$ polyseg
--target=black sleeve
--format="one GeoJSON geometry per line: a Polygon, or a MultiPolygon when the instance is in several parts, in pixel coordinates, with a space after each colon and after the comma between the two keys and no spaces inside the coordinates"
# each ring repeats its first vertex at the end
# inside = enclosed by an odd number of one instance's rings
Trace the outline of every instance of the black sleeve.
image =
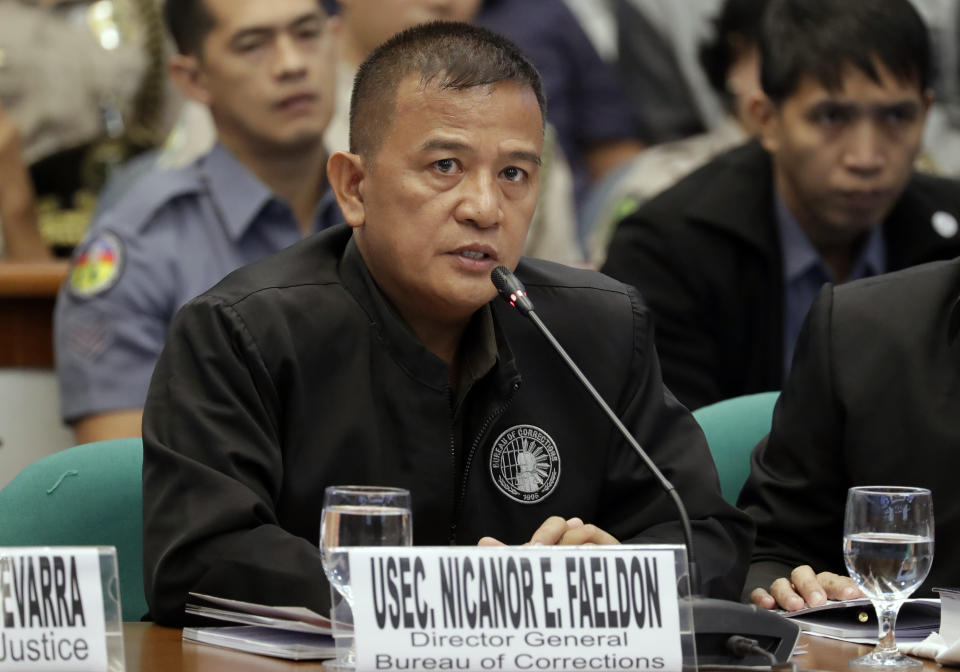
{"type": "Polygon", "coordinates": [[[188,590],[267,604],[296,604],[324,612],[330,600],[317,547],[279,527],[274,507],[284,477],[279,435],[280,401],[257,345],[234,310],[207,296],[190,302],[175,318],[152,380],[144,412],[143,428],[144,450],[143,477],[144,567],[146,595],[153,620],[163,625],[182,625],[188,590]]]}
{"type": "MultiPolygon", "coordinates": [[[[750,519],[722,498],[718,476],[703,433],[692,416],[662,384],[649,312],[641,307],[639,298],[632,297],[635,324],[633,360],[630,364],[630,385],[618,410],[624,424],[679,493],[691,520],[694,547],[704,594],[729,599],[738,598],[749,560],[753,529],[750,519]]],[[[608,466],[608,487],[603,509],[621,518],[613,527],[643,531],[622,541],[626,543],[683,543],[683,533],[674,504],[647,469],[637,461],[632,448],[624,442],[619,450],[612,450],[608,466]]]]}
{"type": "Polygon", "coordinates": [[[843,424],[842,406],[835,383],[834,352],[832,334],[833,286],[826,285],[808,315],[798,340],[792,369],[775,409],[770,433],[754,450],[751,459],[751,474],[737,502],[757,523],[756,544],[743,594],[745,599],[755,587],[768,588],[772,579],[787,575],[797,565],[809,564],[817,571],[845,572],[841,545],[844,507],[849,480],[842,452],[843,424]]]}
{"type": "Polygon", "coordinates": [[[674,230],[683,222],[646,219],[644,213],[650,208],[625,219],[619,224],[611,242],[602,272],[637,289],[653,312],[657,331],[657,346],[666,384],[679,400],[692,410],[724,398],[718,369],[723,357],[710,317],[710,297],[705,295],[706,289],[695,285],[704,274],[695,267],[697,250],[680,248],[674,240],[674,230]]]}

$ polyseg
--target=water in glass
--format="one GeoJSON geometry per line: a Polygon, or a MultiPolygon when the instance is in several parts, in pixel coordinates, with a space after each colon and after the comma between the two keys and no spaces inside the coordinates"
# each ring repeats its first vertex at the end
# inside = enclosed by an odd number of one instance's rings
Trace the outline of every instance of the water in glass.
{"type": "Polygon", "coordinates": [[[347,559],[347,548],[355,546],[409,545],[411,513],[409,509],[374,505],[354,505],[345,504],[331,506],[324,509],[323,516],[321,544],[324,550],[324,567],[329,581],[353,607],[353,597],[350,589],[349,566],[347,559]]]}

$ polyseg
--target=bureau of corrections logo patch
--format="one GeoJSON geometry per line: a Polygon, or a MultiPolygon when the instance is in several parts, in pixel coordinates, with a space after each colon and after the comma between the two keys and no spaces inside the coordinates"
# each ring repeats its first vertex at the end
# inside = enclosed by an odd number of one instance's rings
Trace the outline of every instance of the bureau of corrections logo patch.
{"type": "Polygon", "coordinates": [[[490,458],[490,472],[492,480],[503,493],[515,501],[526,504],[538,503],[551,494],[557,485],[560,474],[560,457],[555,441],[540,428],[530,425],[518,425],[505,430],[494,442],[490,458]]]}

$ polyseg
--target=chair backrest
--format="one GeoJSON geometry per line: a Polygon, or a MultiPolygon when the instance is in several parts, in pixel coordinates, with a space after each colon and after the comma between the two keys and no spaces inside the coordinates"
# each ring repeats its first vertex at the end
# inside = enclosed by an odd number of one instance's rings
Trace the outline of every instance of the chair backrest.
{"type": "Polygon", "coordinates": [[[718,471],[723,495],[727,501],[734,504],[750,472],[750,455],[753,448],[770,430],[773,411],[779,392],[774,391],[740,396],[714,403],[694,411],[693,415],[704,431],[718,471]]]}
{"type": "Polygon", "coordinates": [[[24,469],[0,491],[0,546],[91,545],[116,546],[124,621],[139,620],[147,611],[142,574],[142,442],[138,437],[97,442],[73,447],[38,460],[24,469]]]}

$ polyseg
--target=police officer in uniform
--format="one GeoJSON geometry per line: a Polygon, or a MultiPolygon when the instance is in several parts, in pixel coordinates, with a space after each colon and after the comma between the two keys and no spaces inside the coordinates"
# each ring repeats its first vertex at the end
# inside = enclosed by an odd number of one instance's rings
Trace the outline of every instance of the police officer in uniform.
{"type": "Polygon", "coordinates": [[[334,82],[334,44],[318,0],[279,0],[269,3],[226,0],[167,0],[164,14],[180,53],[171,60],[170,75],[189,97],[210,107],[220,140],[211,152],[181,170],[153,170],[140,179],[124,197],[98,219],[75,254],[73,266],[58,299],[55,315],[55,348],[64,419],[73,425],[77,442],[139,435],[141,411],[151,374],[173,314],[186,301],[205,290],[234,269],[279,250],[341,219],[335,201],[326,189],[322,135],[332,113],[334,82]]]}

